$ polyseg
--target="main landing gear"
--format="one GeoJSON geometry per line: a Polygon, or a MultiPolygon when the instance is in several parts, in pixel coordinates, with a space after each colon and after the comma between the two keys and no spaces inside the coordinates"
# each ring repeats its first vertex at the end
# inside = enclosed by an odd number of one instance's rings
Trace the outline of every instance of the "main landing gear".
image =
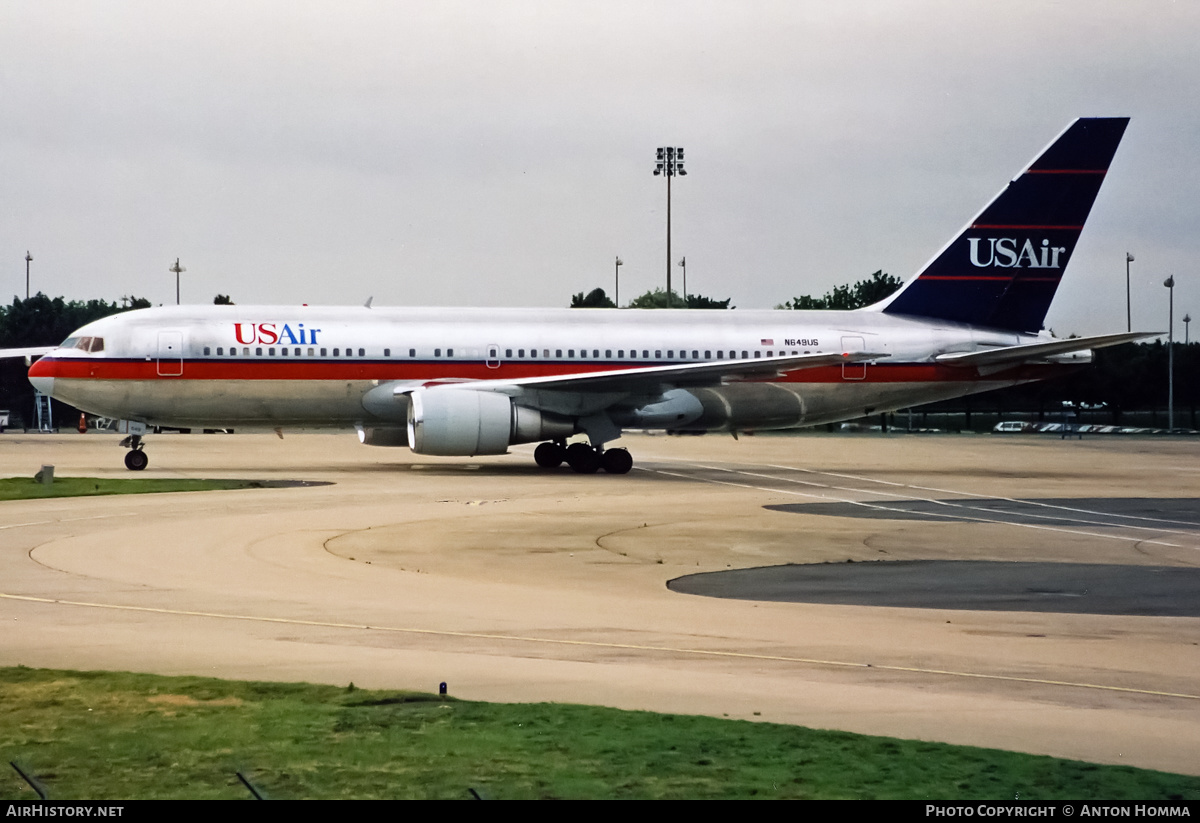
{"type": "Polygon", "coordinates": [[[633,462],[630,454],[625,448],[609,449],[595,448],[579,441],[568,445],[560,441],[540,443],[533,454],[537,466],[548,469],[556,468],[565,462],[577,473],[592,474],[601,469],[610,474],[626,474],[631,470],[633,462]]]}
{"type": "Polygon", "coordinates": [[[129,436],[121,441],[119,445],[123,446],[127,446],[131,449],[126,453],[124,460],[126,468],[132,471],[142,471],[148,466],[148,457],[145,453],[141,435],[135,435],[129,436]]]}

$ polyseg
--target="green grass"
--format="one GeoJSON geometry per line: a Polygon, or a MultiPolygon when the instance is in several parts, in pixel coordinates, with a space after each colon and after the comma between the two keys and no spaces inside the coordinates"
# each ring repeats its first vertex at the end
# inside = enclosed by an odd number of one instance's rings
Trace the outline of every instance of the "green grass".
{"type": "Polygon", "coordinates": [[[166,479],[148,478],[119,479],[56,477],[51,485],[45,485],[30,478],[0,478],[0,501],[66,497],[220,490],[258,488],[271,485],[264,481],[241,480],[166,479]]]}
{"type": "Polygon", "coordinates": [[[1200,799],[1200,778],[980,749],[811,730],[790,726],[554,704],[483,704],[417,694],[310,685],[245,682],[136,674],[40,670],[0,667],[0,749],[8,774],[0,779],[0,799],[35,799],[34,793],[6,763],[15,760],[45,783],[52,799],[249,798],[235,774],[240,769],[271,798],[468,798],[472,788],[487,798],[703,798],[1154,799],[1200,799]]]}

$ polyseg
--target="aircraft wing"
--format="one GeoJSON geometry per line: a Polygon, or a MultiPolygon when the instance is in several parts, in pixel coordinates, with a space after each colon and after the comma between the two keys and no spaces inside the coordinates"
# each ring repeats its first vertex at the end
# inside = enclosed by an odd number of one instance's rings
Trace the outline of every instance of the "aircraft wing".
{"type": "Polygon", "coordinates": [[[937,363],[954,366],[987,366],[1013,364],[1033,360],[1037,360],[1064,353],[1102,348],[1129,342],[1147,337],[1158,336],[1162,332],[1146,333],[1138,332],[1062,339],[1047,342],[1004,347],[979,351],[946,353],[935,357],[937,363]]]}
{"type": "Polygon", "coordinates": [[[0,349],[0,359],[21,358],[28,358],[38,356],[42,356],[54,350],[57,346],[42,346],[40,347],[12,348],[8,349],[0,349]]]}
{"type": "MultiPolygon", "coordinates": [[[[495,391],[530,389],[553,391],[638,393],[659,391],[665,388],[711,386],[746,380],[767,381],[779,378],[789,371],[874,360],[890,356],[879,352],[845,352],[713,361],[579,373],[539,377],[498,380],[480,380],[439,384],[445,387],[459,387],[467,389],[495,391]]],[[[423,384],[427,388],[433,388],[432,384],[423,384]]],[[[414,387],[396,391],[411,391],[414,387]]]]}

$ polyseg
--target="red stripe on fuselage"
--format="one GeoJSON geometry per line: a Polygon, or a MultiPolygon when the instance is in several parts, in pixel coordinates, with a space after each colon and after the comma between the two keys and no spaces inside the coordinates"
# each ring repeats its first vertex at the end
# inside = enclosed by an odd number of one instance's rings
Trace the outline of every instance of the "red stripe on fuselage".
{"type": "MultiPolygon", "coordinates": [[[[166,376],[158,374],[158,363],[154,361],[101,358],[73,359],[42,358],[30,368],[29,376],[110,381],[382,381],[484,380],[560,376],[621,369],[671,365],[663,362],[609,363],[555,362],[551,363],[507,362],[495,369],[478,362],[351,361],[203,360],[184,361],[182,375],[166,376]]],[[[745,381],[800,383],[880,382],[885,383],[973,382],[979,378],[974,369],[937,364],[880,362],[867,365],[865,378],[846,380],[841,365],[795,370],[777,379],[749,378],[745,381]]],[[[1059,367],[1047,365],[1013,368],[1057,371],[1059,367]]],[[[989,380],[998,378],[995,373],[987,375],[989,380]]],[[[1007,372],[998,379],[1009,379],[1007,372]]]]}
{"type": "Polygon", "coordinates": [[[1083,225],[1048,225],[1026,224],[973,224],[971,228],[976,229],[1017,230],[1069,230],[1082,231],[1083,225]]]}

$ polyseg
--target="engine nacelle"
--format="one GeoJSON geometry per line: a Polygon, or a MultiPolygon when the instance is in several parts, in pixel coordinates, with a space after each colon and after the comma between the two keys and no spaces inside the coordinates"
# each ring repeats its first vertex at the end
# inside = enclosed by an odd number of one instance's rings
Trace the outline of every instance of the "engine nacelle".
{"type": "Polygon", "coordinates": [[[645,405],[635,409],[626,410],[616,415],[615,420],[620,426],[675,429],[682,428],[699,418],[704,412],[703,406],[695,395],[685,389],[673,389],[664,393],[659,401],[645,405]]]}
{"type": "Polygon", "coordinates": [[[410,397],[408,423],[408,444],[412,451],[419,454],[447,456],[468,456],[504,454],[512,444],[567,437],[576,431],[572,420],[516,405],[508,396],[496,393],[462,389],[414,391],[410,397]]]}

